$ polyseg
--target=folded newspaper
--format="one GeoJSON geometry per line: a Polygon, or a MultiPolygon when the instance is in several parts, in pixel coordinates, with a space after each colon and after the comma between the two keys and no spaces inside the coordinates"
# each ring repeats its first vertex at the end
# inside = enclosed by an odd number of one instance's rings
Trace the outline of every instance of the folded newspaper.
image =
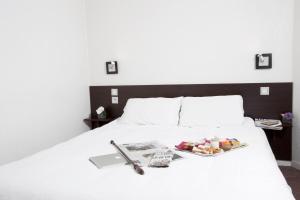
{"type": "Polygon", "coordinates": [[[283,128],[282,122],[280,120],[266,119],[255,119],[255,125],[258,127],[267,129],[278,130],[282,130],[283,128]]]}
{"type": "Polygon", "coordinates": [[[171,150],[167,147],[163,145],[162,145],[155,141],[150,141],[152,142],[137,143],[123,144],[119,145],[119,146],[123,152],[124,151],[127,156],[137,164],[141,166],[158,167],[168,167],[170,163],[172,160],[176,160],[182,158],[179,154],[174,154],[172,150],[171,150]]]}
{"type": "MultiPolygon", "coordinates": [[[[153,141],[152,142],[136,143],[122,144],[118,146],[124,151],[127,156],[137,164],[141,166],[156,167],[168,167],[171,161],[183,158],[181,156],[175,153],[167,147],[158,143],[159,142],[153,141]]],[[[108,166],[119,164],[125,164],[126,160],[118,153],[109,154],[90,157],[88,161],[92,162],[98,169],[108,166]]]]}

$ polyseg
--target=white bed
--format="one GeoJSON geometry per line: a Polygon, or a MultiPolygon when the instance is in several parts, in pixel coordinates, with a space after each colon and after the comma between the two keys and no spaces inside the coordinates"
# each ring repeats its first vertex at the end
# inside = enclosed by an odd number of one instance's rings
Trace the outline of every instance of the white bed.
{"type": "Polygon", "coordinates": [[[187,128],[176,126],[151,126],[125,125],[115,121],[103,127],[85,133],[71,140],[19,161],[0,167],[0,200],[106,200],[121,199],[140,200],[167,199],[178,200],[195,198],[202,199],[255,199],[290,200],[294,199],[291,191],[279,169],[264,132],[260,129],[255,127],[252,119],[246,118],[241,126],[227,126],[220,128],[201,127],[195,128],[187,128]],[[246,148],[238,150],[215,157],[201,157],[180,152],[184,159],[172,162],[170,167],[163,169],[145,168],[145,176],[137,175],[131,167],[122,165],[99,169],[89,162],[88,157],[97,155],[117,152],[109,143],[112,138],[118,143],[139,142],[156,140],[163,144],[172,147],[184,140],[196,140],[205,137],[209,138],[213,136],[235,138],[250,145],[246,148]]]}

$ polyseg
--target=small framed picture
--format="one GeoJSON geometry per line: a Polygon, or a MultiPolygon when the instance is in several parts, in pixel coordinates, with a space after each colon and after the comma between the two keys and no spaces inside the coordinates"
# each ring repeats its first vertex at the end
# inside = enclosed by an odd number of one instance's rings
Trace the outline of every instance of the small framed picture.
{"type": "Polygon", "coordinates": [[[256,57],[256,69],[271,69],[272,67],[272,54],[257,54],[256,57]]]}
{"type": "Polygon", "coordinates": [[[116,61],[109,61],[111,62],[106,62],[106,70],[107,74],[118,74],[118,65],[116,61]]]}

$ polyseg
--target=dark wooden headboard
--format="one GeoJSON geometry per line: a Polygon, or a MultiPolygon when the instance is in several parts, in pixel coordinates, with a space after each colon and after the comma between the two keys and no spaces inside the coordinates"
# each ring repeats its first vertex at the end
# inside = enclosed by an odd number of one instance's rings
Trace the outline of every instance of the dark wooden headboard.
{"type": "Polygon", "coordinates": [[[245,115],[254,118],[274,118],[279,119],[280,113],[290,111],[292,111],[293,87],[292,83],[245,83],[241,84],[203,84],[181,85],[142,85],[120,86],[90,86],[90,97],[91,113],[95,113],[95,110],[101,105],[105,107],[108,113],[111,118],[116,118],[122,115],[124,106],[129,98],[163,97],[194,96],[206,96],[229,95],[242,95],[244,100],[245,115]],[[112,104],[111,99],[111,88],[118,88],[118,92],[119,104],[112,104]],[[260,87],[270,87],[270,96],[260,96],[260,87]]]}

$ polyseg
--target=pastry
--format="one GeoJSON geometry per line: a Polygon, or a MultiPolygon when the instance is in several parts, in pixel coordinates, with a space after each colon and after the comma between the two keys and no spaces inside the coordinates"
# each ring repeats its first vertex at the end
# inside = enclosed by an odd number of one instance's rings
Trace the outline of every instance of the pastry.
{"type": "Polygon", "coordinates": [[[238,140],[234,139],[232,140],[230,140],[232,147],[233,148],[238,148],[240,146],[240,142],[238,140]]]}
{"type": "Polygon", "coordinates": [[[224,150],[224,151],[228,151],[232,149],[232,145],[230,141],[228,140],[224,140],[226,141],[221,141],[220,144],[220,148],[224,150]]]}

